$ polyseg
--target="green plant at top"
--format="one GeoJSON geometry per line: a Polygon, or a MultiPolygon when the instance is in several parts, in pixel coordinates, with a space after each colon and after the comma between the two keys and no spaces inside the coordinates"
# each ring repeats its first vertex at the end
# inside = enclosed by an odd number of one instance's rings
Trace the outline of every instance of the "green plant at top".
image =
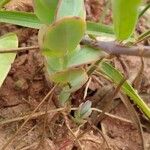
{"type": "MultiPolygon", "coordinates": [[[[103,35],[104,34],[109,37],[110,36],[116,39],[118,42],[126,40],[133,36],[133,32],[135,28],[137,22],[141,0],[134,0],[126,2],[126,0],[112,0],[113,20],[113,27],[104,25],[103,24],[86,21],[86,13],[84,4],[84,0],[34,0],[34,14],[32,13],[4,11],[0,11],[0,22],[6,22],[28,27],[37,28],[39,29],[38,40],[41,52],[45,58],[45,64],[48,76],[51,81],[58,83],[61,88],[61,91],[59,97],[60,106],[64,106],[68,101],[70,94],[81,88],[88,80],[89,77],[88,70],[82,67],[85,64],[90,64],[98,61],[107,55],[104,51],[100,51],[91,47],[84,45],[80,46],[80,41],[86,36],[91,35],[94,37],[103,35]]],[[[150,119],[150,109],[144,102],[128,81],[123,84],[122,89],[134,102],[142,111],[150,119]]],[[[98,69],[111,80],[118,85],[123,77],[118,71],[106,62],[102,61],[99,66],[97,64],[98,69]]],[[[82,118],[81,112],[78,111],[77,116],[82,118]]]]}

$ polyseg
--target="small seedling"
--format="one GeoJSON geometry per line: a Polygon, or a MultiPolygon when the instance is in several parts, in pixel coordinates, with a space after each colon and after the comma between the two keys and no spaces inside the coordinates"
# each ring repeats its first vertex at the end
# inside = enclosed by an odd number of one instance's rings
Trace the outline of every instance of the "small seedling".
{"type": "Polygon", "coordinates": [[[92,107],[92,102],[90,101],[86,101],[85,103],[81,103],[79,106],[79,108],[75,111],[74,115],[74,119],[76,122],[81,124],[85,122],[87,118],[91,115],[92,111],[91,105],[92,107]]]}

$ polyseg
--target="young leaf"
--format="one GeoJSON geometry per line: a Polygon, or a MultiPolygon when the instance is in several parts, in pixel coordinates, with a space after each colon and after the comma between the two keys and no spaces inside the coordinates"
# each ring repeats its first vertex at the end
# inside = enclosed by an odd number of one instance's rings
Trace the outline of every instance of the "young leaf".
{"type": "MultiPolygon", "coordinates": [[[[16,56],[16,54],[14,53],[0,53],[0,71],[1,69],[0,74],[0,88],[3,83],[11,67],[12,62],[13,63],[16,56]]],[[[0,49],[11,48],[17,48],[18,46],[18,39],[16,35],[12,33],[10,34],[5,35],[1,37],[0,38],[0,49]]]]}
{"type": "MultiPolygon", "coordinates": [[[[125,81],[125,82],[122,87],[123,92],[129,96],[133,101],[141,110],[150,120],[150,109],[141,98],[131,85],[128,81],[125,81]]],[[[99,67],[99,68],[103,74],[104,74],[112,80],[115,84],[119,84],[123,79],[124,78],[122,74],[116,69],[111,65],[105,62],[102,62],[99,67]]]]}
{"type": "Polygon", "coordinates": [[[33,1],[34,3],[34,11],[36,15],[40,20],[42,23],[46,24],[50,24],[54,21],[55,17],[56,10],[58,3],[59,0],[35,0],[33,1]]]}
{"type": "Polygon", "coordinates": [[[60,19],[67,16],[68,18],[68,16],[72,17],[70,16],[75,16],[80,17],[85,20],[86,15],[85,13],[84,0],[60,0],[58,7],[57,14],[56,18],[59,19],[60,19]]]}
{"type": "Polygon", "coordinates": [[[113,19],[114,23],[114,31],[116,35],[117,40],[121,40],[119,41],[125,40],[129,38],[133,32],[135,28],[136,22],[137,24],[138,15],[138,11],[141,1],[142,0],[128,0],[130,1],[124,0],[112,0],[113,19]]]}
{"type": "Polygon", "coordinates": [[[39,37],[39,41],[41,48],[43,51],[45,55],[54,56],[59,57],[64,56],[75,49],[79,43],[83,36],[86,28],[86,25],[83,19],[76,17],[67,17],[69,18],[64,18],[56,22],[50,26],[49,27],[41,28],[40,30],[39,37]]]}

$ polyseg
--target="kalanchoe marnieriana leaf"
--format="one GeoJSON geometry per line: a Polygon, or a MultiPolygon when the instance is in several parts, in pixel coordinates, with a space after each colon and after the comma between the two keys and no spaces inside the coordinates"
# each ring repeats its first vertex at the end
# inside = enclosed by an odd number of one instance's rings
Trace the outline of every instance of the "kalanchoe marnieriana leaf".
{"type": "MultiPolygon", "coordinates": [[[[137,92],[131,85],[128,81],[125,81],[121,88],[123,92],[129,96],[133,101],[141,110],[145,115],[146,116],[150,119],[150,109],[138,94],[137,92]]],[[[105,62],[102,62],[99,66],[100,71],[108,77],[116,84],[120,84],[120,83],[123,79],[124,78],[122,74],[116,69],[111,65],[105,62]]]]}
{"type": "MultiPolygon", "coordinates": [[[[11,67],[12,62],[13,63],[16,56],[16,54],[14,53],[0,53],[0,88],[3,83],[5,79],[6,78],[9,71],[11,67]]],[[[0,49],[15,48],[19,47],[18,46],[18,39],[16,35],[17,34],[10,33],[12,34],[7,34],[1,37],[0,38],[0,49]]]]}
{"type": "Polygon", "coordinates": [[[138,14],[138,10],[141,3],[141,0],[128,0],[130,1],[124,0],[112,0],[113,19],[114,25],[114,30],[117,40],[121,41],[129,38],[133,32],[135,28],[136,22],[137,24],[138,14]]]}
{"type": "Polygon", "coordinates": [[[59,0],[35,0],[33,1],[34,3],[34,12],[38,18],[39,18],[42,23],[46,24],[50,24],[54,21],[55,17],[55,15],[58,3],[59,0]]]}
{"type": "Polygon", "coordinates": [[[41,28],[39,34],[39,42],[40,46],[43,51],[44,54],[51,57],[62,57],[68,54],[74,50],[76,50],[75,49],[81,40],[85,32],[86,26],[85,21],[82,19],[78,17],[68,17],[66,18],[60,19],[60,20],[49,26],[44,28],[41,28]]]}
{"type": "Polygon", "coordinates": [[[91,107],[92,105],[91,101],[87,100],[89,101],[84,102],[86,103],[81,103],[78,109],[75,111],[74,116],[74,120],[79,123],[85,122],[83,121],[86,119],[91,115],[92,111],[91,107]]]}
{"type": "Polygon", "coordinates": [[[56,18],[57,20],[62,18],[65,17],[72,16],[76,16],[81,18],[85,20],[86,18],[86,13],[84,4],[84,0],[60,0],[58,7],[57,14],[56,13],[56,18]]]}

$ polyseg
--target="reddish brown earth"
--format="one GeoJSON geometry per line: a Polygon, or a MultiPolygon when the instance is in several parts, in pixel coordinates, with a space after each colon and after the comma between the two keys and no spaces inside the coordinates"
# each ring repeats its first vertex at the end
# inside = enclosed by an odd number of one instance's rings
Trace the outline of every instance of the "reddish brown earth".
{"type": "MultiPolygon", "coordinates": [[[[52,87],[45,78],[44,71],[42,68],[43,64],[43,58],[39,51],[30,51],[28,52],[22,52],[18,53],[15,61],[12,65],[12,67],[5,81],[0,90],[0,149],[17,130],[23,122],[23,119],[18,118],[19,116],[24,116],[32,112],[52,87]],[[17,121],[13,120],[17,118],[17,121]]],[[[69,124],[73,132],[78,135],[84,132],[88,126],[86,125],[79,128],[70,118],[67,119],[60,113],[53,112],[48,114],[46,124],[45,123],[45,115],[32,118],[24,127],[12,143],[8,146],[7,150],[33,150],[37,149],[48,150],[74,150],[78,149],[79,145],[67,127],[65,121],[69,124]]],[[[80,139],[82,145],[84,150],[109,150],[108,146],[105,141],[107,141],[112,150],[142,150],[142,143],[139,131],[136,128],[134,124],[123,121],[109,117],[106,117],[99,125],[101,132],[105,136],[105,140],[103,139],[101,134],[96,130],[90,127],[88,130],[80,139]]],[[[36,30],[0,23],[0,36],[8,32],[14,32],[18,34],[20,46],[24,47],[25,46],[37,45],[37,30],[36,30]]],[[[144,59],[145,65],[142,74],[142,78],[140,81],[138,91],[145,101],[150,107],[150,63],[148,59],[144,59]]],[[[86,0],[87,19],[98,21],[106,3],[105,0],[86,0]]],[[[101,86],[94,80],[92,80],[87,98],[93,102],[101,100],[101,96],[97,96],[103,94],[105,87],[110,87],[110,83],[101,77],[97,79],[101,82],[101,86]]],[[[121,59],[126,64],[128,73],[131,81],[136,77],[138,72],[140,69],[141,62],[140,58],[123,56],[121,59]]],[[[23,1],[25,0],[12,0],[6,7],[6,9],[11,10],[32,11],[32,4],[31,0],[23,1]]],[[[130,115],[123,104],[119,103],[111,112],[113,114],[131,120],[130,115]]],[[[56,109],[55,101],[57,100],[57,93],[55,93],[52,100],[46,102],[39,108],[38,112],[42,112],[46,110],[46,106],[48,110],[56,109]]],[[[75,106],[82,102],[83,94],[83,88],[73,95],[73,105],[75,106]]],[[[150,131],[144,128],[144,141],[147,150],[150,150],[150,131]]],[[[142,18],[137,28],[140,34],[148,28],[145,24],[147,18],[142,18]]],[[[112,23],[111,14],[111,10],[109,10],[103,23],[110,24],[112,23]]],[[[117,59],[113,59],[115,66],[125,72],[117,59]]],[[[144,125],[150,126],[147,122],[143,121],[144,125]]],[[[149,44],[149,40],[143,44],[149,44]]],[[[142,117],[137,109],[138,114],[142,117]]],[[[92,118],[90,119],[96,120],[96,118],[92,118]]]]}

